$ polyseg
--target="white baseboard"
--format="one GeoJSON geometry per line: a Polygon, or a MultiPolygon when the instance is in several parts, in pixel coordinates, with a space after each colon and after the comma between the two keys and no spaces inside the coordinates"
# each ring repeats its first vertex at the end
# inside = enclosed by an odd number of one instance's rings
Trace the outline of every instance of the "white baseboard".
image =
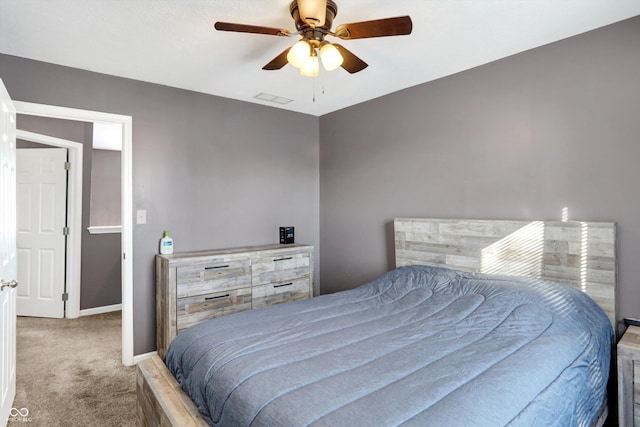
{"type": "Polygon", "coordinates": [[[158,354],[157,351],[152,351],[154,352],[151,352],[139,355],[134,356],[133,360],[135,365],[143,360],[150,358],[157,355],[158,354]]]}
{"type": "Polygon", "coordinates": [[[85,316],[94,315],[112,312],[117,311],[122,311],[122,304],[115,304],[113,305],[105,306],[87,309],[80,310],[80,317],[85,316]]]}

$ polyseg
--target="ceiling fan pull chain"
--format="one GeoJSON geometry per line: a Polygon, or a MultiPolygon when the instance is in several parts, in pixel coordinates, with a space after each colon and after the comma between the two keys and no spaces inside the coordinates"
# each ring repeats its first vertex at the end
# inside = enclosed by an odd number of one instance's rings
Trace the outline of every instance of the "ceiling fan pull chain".
{"type": "MultiPolygon", "coordinates": [[[[317,78],[313,78],[312,80],[311,78],[312,86],[312,102],[315,103],[316,101],[316,82],[317,78]]],[[[318,75],[319,77],[319,74],[318,75]]]]}

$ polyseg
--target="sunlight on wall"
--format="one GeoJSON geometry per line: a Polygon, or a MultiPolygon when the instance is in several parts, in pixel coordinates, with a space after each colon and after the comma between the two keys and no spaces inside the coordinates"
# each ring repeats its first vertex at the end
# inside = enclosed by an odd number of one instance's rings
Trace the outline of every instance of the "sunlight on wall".
{"type": "Polygon", "coordinates": [[[580,257],[581,255],[580,266],[580,282],[581,290],[586,292],[587,288],[587,274],[588,252],[588,224],[582,221],[581,226],[581,250],[580,257]]]}
{"type": "Polygon", "coordinates": [[[512,275],[536,277],[540,277],[542,272],[544,249],[544,232],[545,226],[543,221],[534,221],[481,250],[480,272],[490,274],[512,275]]]}

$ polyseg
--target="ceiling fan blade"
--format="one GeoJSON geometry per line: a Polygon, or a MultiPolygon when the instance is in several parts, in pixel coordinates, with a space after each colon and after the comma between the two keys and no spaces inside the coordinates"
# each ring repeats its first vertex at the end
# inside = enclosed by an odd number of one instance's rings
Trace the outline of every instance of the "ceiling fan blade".
{"type": "Polygon", "coordinates": [[[402,35],[409,35],[412,31],[412,19],[408,16],[382,19],[340,25],[336,28],[335,35],[342,39],[356,39],[391,36],[402,35]]]}
{"type": "Polygon", "coordinates": [[[278,70],[284,67],[288,62],[287,55],[291,48],[289,47],[262,68],[264,70],[278,70]]]}
{"type": "Polygon", "coordinates": [[[221,31],[227,31],[247,33],[262,34],[278,36],[290,36],[290,31],[286,29],[282,29],[267,27],[257,26],[242,24],[223,22],[215,22],[215,29],[221,31]]]}
{"type": "Polygon", "coordinates": [[[333,43],[331,44],[337,48],[343,59],[341,67],[347,71],[352,74],[361,71],[369,65],[363,61],[358,57],[348,50],[342,46],[338,44],[333,43]]]}

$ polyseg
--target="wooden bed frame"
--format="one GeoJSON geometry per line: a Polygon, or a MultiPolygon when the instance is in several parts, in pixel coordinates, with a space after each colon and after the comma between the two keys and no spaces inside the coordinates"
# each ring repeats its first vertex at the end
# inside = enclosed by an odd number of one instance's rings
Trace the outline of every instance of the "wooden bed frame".
{"type": "MultiPolygon", "coordinates": [[[[582,290],[589,295],[602,307],[616,328],[616,281],[615,224],[599,222],[574,222],[424,219],[404,218],[394,220],[395,237],[396,267],[414,264],[440,266],[468,271],[541,278],[567,283],[582,290]]],[[[204,427],[208,426],[189,397],[185,394],[159,357],[155,356],[140,362],[137,367],[137,413],[139,426],[184,427],[204,427]]],[[[593,426],[602,426],[608,414],[607,405],[604,401],[600,416],[594,421],[593,426]]]]}

